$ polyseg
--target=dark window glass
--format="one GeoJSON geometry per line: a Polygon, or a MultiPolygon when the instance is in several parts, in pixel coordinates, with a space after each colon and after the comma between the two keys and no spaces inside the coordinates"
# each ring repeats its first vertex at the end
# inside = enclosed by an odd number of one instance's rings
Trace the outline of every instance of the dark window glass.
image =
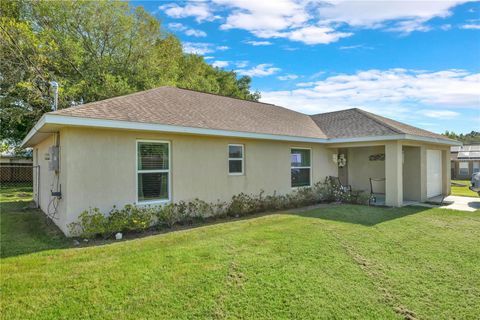
{"type": "Polygon", "coordinates": [[[240,158],[240,160],[243,156],[242,146],[238,146],[230,145],[229,148],[229,158],[240,158]]]}
{"type": "Polygon", "coordinates": [[[242,160],[229,160],[229,173],[242,173],[242,160]]]}
{"type": "Polygon", "coordinates": [[[138,142],[138,150],[137,154],[138,158],[138,170],[168,170],[169,166],[168,143],[160,143],[138,142]]]}
{"type": "Polygon", "coordinates": [[[310,165],[310,150],[308,149],[291,149],[291,167],[309,167],[310,165]]]}
{"type": "Polygon", "coordinates": [[[308,168],[301,169],[297,168],[292,168],[291,171],[291,186],[294,187],[299,187],[310,186],[310,169],[308,168]]]}
{"type": "Polygon", "coordinates": [[[164,200],[168,200],[168,174],[169,173],[165,172],[157,173],[138,173],[138,201],[164,200]]]}

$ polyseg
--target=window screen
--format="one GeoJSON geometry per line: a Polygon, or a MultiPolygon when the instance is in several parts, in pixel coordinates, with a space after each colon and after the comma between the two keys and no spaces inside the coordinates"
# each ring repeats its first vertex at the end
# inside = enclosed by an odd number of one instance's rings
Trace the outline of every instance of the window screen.
{"type": "Polygon", "coordinates": [[[170,176],[169,151],[169,143],[163,142],[143,142],[139,141],[137,144],[137,188],[138,202],[158,201],[169,200],[169,182],[170,176]]]}

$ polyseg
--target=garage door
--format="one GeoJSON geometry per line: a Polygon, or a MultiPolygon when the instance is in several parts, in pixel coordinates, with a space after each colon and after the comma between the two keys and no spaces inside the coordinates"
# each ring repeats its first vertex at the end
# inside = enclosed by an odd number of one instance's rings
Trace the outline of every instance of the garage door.
{"type": "Polygon", "coordinates": [[[441,151],[437,150],[427,150],[427,196],[428,198],[440,195],[442,194],[442,170],[441,151]]]}

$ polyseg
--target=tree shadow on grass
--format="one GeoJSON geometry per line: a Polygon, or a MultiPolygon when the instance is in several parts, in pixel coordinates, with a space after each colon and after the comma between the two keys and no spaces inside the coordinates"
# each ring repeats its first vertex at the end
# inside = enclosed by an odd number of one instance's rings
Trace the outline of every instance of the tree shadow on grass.
{"type": "Polygon", "coordinates": [[[393,220],[416,214],[429,209],[428,207],[414,206],[410,206],[398,208],[379,207],[359,205],[337,205],[339,206],[334,206],[315,209],[307,211],[291,211],[290,213],[298,216],[310,218],[317,218],[321,219],[362,225],[367,226],[373,226],[384,222],[393,220]]]}

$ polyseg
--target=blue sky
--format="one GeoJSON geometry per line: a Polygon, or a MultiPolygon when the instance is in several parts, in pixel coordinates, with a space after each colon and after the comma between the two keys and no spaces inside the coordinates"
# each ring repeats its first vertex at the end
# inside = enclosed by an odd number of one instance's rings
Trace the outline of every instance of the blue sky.
{"type": "Polygon", "coordinates": [[[399,1],[285,0],[213,0],[209,1],[132,1],[131,5],[140,5],[160,19],[164,29],[177,35],[183,42],[185,51],[202,55],[211,64],[252,77],[252,88],[262,92],[262,101],[284,106],[297,111],[312,114],[357,107],[436,132],[448,130],[464,133],[480,129],[480,2],[456,0],[399,1]]]}

